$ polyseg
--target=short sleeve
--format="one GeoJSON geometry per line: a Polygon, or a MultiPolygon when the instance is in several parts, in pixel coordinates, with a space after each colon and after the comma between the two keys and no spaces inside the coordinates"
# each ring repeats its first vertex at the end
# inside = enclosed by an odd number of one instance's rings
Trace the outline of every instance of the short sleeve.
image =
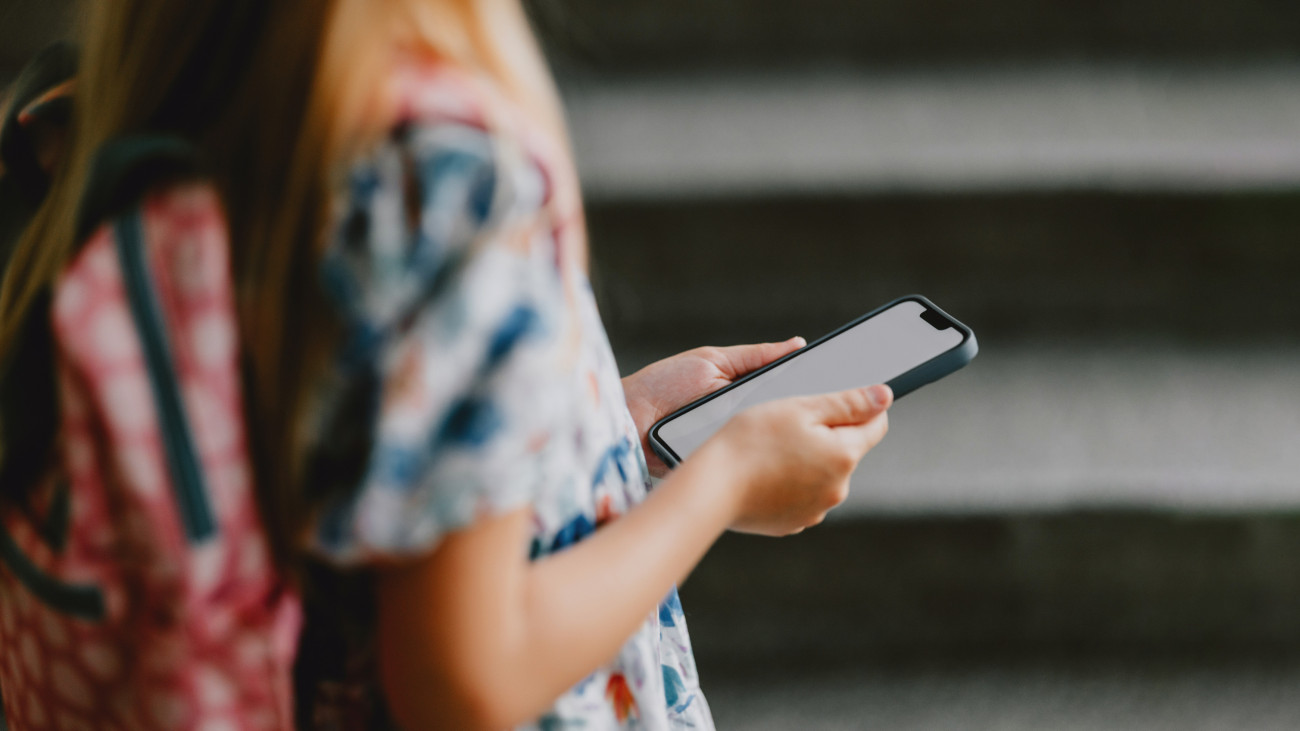
{"type": "Polygon", "coordinates": [[[564,424],[568,409],[564,349],[568,319],[563,278],[545,212],[546,178],[534,163],[505,141],[471,124],[445,122],[412,126],[351,170],[335,238],[323,262],[324,284],[343,321],[344,331],[332,373],[323,388],[315,421],[316,446],[307,471],[308,488],[328,497],[311,525],[310,548],[329,561],[346,564],[407,557],[432,551],[442,537],[479,519],[528,505],[548,478],[543,455],[564,424]]]}

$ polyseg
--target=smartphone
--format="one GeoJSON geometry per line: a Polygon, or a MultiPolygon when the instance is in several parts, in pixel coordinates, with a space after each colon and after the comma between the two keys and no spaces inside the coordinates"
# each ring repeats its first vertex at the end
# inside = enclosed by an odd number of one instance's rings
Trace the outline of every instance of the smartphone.
{"type": "Polygon", "coordinates": [[[896,399],[967,365],[979,351],[973,331],[920,295],[911,295],[895,300],[851,322],[820,339],[663,418],[651,428],[648,439],[653,450],[671,467],[688,457],[723,426],[734,414],[757,404],[788,397],[819,394],[884,383],[892,388],[896,399]]]}

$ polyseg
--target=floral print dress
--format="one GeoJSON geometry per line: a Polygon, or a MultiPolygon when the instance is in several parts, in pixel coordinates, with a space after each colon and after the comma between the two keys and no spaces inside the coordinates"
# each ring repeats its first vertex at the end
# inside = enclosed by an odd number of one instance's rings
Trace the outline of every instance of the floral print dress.
{"type": "MultiPolygon", "coordinates": [[[[535,559],[564,550],[630,510],[646,496],[650,476],[587,278],[580,204],[567,159],[479,78],[441,65],[410,70],[398,80],[406,112],[390,140],[351,168],[335,236],[323,265],[323,282],[343,321],[344,335],[331,376],[321,389],[312,486],[335,495],[313,524],[313,550],[334,571],[364,575],[367,564],[428,554],[444,536],[483,518],[531,505],[533,519],[530,555],[535,559]]],[[[682,609],[674,589],[626,642],[615,659],[570,689],[528,729],[712,729],[712,721],[699,685],[682,609]]],[[[367,627],[354,628],[350,678],[323,692],[316,687],[306,723],[321,728],[364,726],[384,717],[372,663],[365,662],[367,627]]],[[[363,625],[374,617],[358,610],[348,620],[363,625]]]]}

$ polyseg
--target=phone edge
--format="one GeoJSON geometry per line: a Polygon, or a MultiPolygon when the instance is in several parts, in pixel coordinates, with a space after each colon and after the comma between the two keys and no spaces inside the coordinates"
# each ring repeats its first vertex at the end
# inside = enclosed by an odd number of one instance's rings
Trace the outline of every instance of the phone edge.
{"type": "Polygon", "coordinates": [[[658,436],[659,429],[667,422],[782,364],[792,358],[835,337],[882,312],[906,301],[916,301],[941,314],[963,334],[963,340],[957,345],[886,383],[894,392],[895,400],[960,369],[972,361],[979,351],[974,331],[921,294],[909,294],[894,299],[856,318],[799,349],[750,373],[720,389],[687,404],[656,421],[647,432],[647,442],[658,457],[671,468],[678,466],[682,461],[658,436]],[[925,372],[919,378],[908,378],[919,372],[925,372]]]}

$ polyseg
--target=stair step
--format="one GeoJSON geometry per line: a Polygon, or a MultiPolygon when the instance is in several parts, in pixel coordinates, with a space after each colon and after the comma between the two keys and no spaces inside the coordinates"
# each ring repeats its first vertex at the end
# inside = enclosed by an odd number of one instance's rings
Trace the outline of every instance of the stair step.
{"type": "Polygon", "coordinates": [[[727,675],[703,666],[703,685],[718,727],[763,731],[842,731],[846,729],[888,729],[892,731],[1220,731],[1231,729],[1258,731],[1292,731],[1300,714],[1300,657],[1227,656],[1010,659],[996,656],[960,661],[924,659],[907,662],[844,667],[791,667],[789,662],[764,667],[765,674],[727,675]]]}
{"type": "Polygon", "coordinates": [[[1293,515],[1114,512],[858,519],[825,524],[787,540],[728,534],[717,544],[681,589],[701,667],[729,674],[756,667],[852,666],[929,656],[1059,655],[1068,657],[1223,652],[1250,654],[1300,652],[1300,520],[1293,515]]]}
{"type": "Polygon", "coordinates": [[[806,0],[796,3],[771,0],[642,0],[542,0],[531,5],[557,48],[598,69],[631,72],[678,70],[916,64],[997,60],[1042,60],[1114,58],[1199,60],[1244,57],[1295,56],[1300,36],[1300,7],[1282,0],[1235,3],[1219,0],[1070,0],[1048,3],[1020,0],[990,2],[879,0],[867,4],[850,0],[806,0]]]}
{"type": "Polygon", "coordinates": [[[1300,367],[1300,348],[1235,348],[1218,350],[1103,346],[1042,349],[989,344],[968,368],[900,400],[890,412],[890,435],[862,463],[853,477],[849,499],[828,518],[850,522],[863,517],[1051,514],[1077,510],[1177,510],[1219,515],[1300,508],[1300,367]]]}
{"type": "Polygon", "coordinates": [[[891,412],[891,432],[879,449],[868,455],[854,476],[851,495],[837,517],[888,514],[1009,514],[1073,510],[1176,509],[1211,513],[1292,510],[1300,506],[1300,348],[1233,347],[1220,349],[1129,346],[1000,347],[993,342],[965,370],[902,399],[891,412]]]}
{"type": "Polygon", "coordinates": [[[836,195],[732,199],[596,202],[588,209],[597,288],[613,342],[628,369],[679,348],[821,334],[897,296],[913,292],[925,294],[976,329],[987,346],[997,340],[1051,346],[1072,340],[1132,339],[1140,343],[1300,343],[1300,297],[1295,296],[1300,270],[1300,211],[1295,192],[1278,194],[1026,193],[993,194],[836,195]]]}
{"type": "Polygon", "coordinates": [[[1161,191],[1288,190],[1300,183],[1300,65],[1278,64],[1236,67],[1068,66],[1029,69],[967,68],[918,72],[695,77],[687,76],[607,81],[569,80],[564,87],[580,169],[591,199],[697,199],[701,197],[863,193],[1076,190],[1161,191]]]}

